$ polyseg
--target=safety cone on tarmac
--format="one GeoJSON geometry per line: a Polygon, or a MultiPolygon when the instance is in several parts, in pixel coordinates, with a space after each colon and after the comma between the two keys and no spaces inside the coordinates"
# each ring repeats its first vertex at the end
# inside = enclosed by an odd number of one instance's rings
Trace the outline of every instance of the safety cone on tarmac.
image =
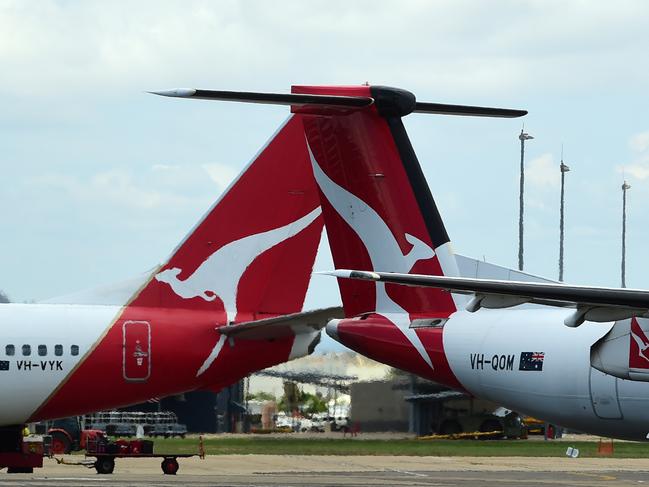
{"type": "Polygon", "coordinates": [[[614,452],[614,445],[612,439],[608,439],[604,440],[605,439],[600,438],[598,446],[597,453],[600,456],[613,456],[614,452]]]}

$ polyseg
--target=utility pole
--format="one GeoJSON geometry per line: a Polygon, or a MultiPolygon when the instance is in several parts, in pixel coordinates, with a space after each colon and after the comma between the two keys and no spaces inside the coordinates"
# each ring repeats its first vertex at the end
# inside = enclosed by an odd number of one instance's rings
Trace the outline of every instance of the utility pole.
{"type": "Polygon", "coordinates": [[[524,262],[523,256],[524,251],[523,247],[524,209],[524,155],[525,141],[533,139],[534,137],[525,132],[523,127],[519,136],[518,137],[521,143],[520,168],[520,178],[519,201],[519,238],[518,261],[518,268],[521,272],[523,270],[524,262]]]}
{"type": "Polygon", "coordinates": [[[625,257],[626,251],[626,193],[631,187],[625,180],[621,188],[623,193],[623,201],[622,224],[622,249],[621,272],[621,283],[622,289],[626,287],[625,257]]]}
{"type": "Polygon", "coordinates": [[[563,147],[562,149],[561,162],[560,164],[561,178],[560,223],[560,237],[559,260],[559,281],[563,283],[564,269],[564,221],[565,201],[564,197],[565,183],[565,173],[570,171],[570,167],[563,163],[563,147]]]}

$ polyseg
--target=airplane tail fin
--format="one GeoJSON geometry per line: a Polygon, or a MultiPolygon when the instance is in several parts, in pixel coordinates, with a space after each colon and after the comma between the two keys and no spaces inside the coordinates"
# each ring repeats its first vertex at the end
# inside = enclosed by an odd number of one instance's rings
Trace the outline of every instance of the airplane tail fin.
{"type": "Polygon", "coordinates": [[[292,115],[211,208],[174,251],[166,263],[156,270],[144,286],[131,300],[131,306],[152,306],[201,310],[222,313],[220,322],[249,321],[298,312],[302,308],[323,226],[317,191],[313,181],[301,121],[292,115]]]}
{"type": "MultiPolygon", "coordinates": [[[[401,119],[419,105],[411,93],[399,89],[376,86],[334,87],[293,86],[292,93],[368,97],[375,101],[372,106],[343,113],[319,112],[315,110],[293,109],[302,116],[315,179],[319,188],[328,237],[336,268],[369,270],[459,276],[449,238],[401,119]]],[[[441,290],[408,288],[358,281],[338,280],[346,314],[350,316],[372,311],[441,317],[446,317],[457,309],[451,294],[441,290]]]]}

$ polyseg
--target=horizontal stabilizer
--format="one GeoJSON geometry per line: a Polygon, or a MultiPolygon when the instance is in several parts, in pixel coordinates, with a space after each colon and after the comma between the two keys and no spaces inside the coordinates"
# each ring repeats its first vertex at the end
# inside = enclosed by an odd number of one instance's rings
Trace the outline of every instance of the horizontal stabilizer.
{"type": "MultiPolygon", "coordinates": [[[[170,97],[185,98],[265,104],[285,105],[295,107],[318,107],[345,108],[352,111],[369,107],[375,103],[375,98],[364,96],[349,96],[314,94],[288,93],[272,93],[237,91],[211,90],[180,88],[168,90],[152,91],[148,93],[170,97]]],[[[526,115],[528,111],[522,110],[460,105],[423,102],[416,102],[409,108],[408,112],[448,115],[488,117],[514,118],[526,115]]],[[[410,94],[413,100],[415,95],[410,94]]]]}
{"type": "Polygon", "coordinates": [[[190,89],[172,89],[174,90],[152,91],[148,93],[164,96],[184,98],[188,98],[223,101],[231,101],[251,103],[284,105],[295,106],[303,106],[307,105],[320,106],[343,107],[360,108],[372,105],[374,100],[369,97],[341,96],[329,95],[299,94],[270,93],[250,92],[225,91],[190,89]]]}
{"type": "Polygon", "coordinates": [[[416,102],[414,113],[423,113],[462,116],[494,117],[505,118],[517,118],[525,115],[529,112],[522,110],[485,107],[461,105],[420,102],[416,102]]]}
{"type": "Polygon", "coordinates": [[[260,320],[231,325],[224,326],[218,329],[220,333],[229,337],[247,340],[260,340],[278,338],[295,335],[306,332],[313,332],[321,329],[326,325],[329,320],[343,318],[344,314],[341,307],[332,307],[328,308],[284,315],[260,320]]]}

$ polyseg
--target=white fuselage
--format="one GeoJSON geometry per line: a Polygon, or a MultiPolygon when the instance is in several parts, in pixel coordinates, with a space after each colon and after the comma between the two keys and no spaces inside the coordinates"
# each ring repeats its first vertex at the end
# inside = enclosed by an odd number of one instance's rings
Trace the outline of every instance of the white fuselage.
{"type": "Polygon", "coordinates": [[[0,308],[0,361],[4,361],[8,370],[0,370],[0,425],[17,424],[24,423],[53,393],[105,331],[122,308],[118,306],[2,304],[0,308]]]}
{"type": "Polygon", "coordinates": [[[463,311],[453,314],[446,324],[444,331],[444,349],[453,373],[465,388],[475,396],[491,400],[513,410],[534,416],[562,426],[594,434],[639,440],[645,440],[649,430],[649,383],[620,379],[603,373],[590,366],[590,347],[611,329],[613,323],[586,323],[576,328],[568,328],[562,323],[572,310],[539,307],[533,309],[483,310],[473,313],[463,311]],[[521,355],[525,352],[544,352],[542,371],[519,370],[521,355]]]}
{"type": "Polygon", "coordinates": [[[255,371],[308,354],[316,331],[309,327],[294,334],[281,329],[281,336],[275,336],[270,344],[267,339],[231,340],[226,347],[219,331],[221,314],[208,311],[153,307],[93,305],[37,304],[2,304],[0,308],[0,426],[72,416],[139,403],[155,397],[165,397],[189,391],[208,388],[217,390],[235,382],[255,371]],[[214,354],[214,344],[220,344],[219,353],[214,354]]]}

